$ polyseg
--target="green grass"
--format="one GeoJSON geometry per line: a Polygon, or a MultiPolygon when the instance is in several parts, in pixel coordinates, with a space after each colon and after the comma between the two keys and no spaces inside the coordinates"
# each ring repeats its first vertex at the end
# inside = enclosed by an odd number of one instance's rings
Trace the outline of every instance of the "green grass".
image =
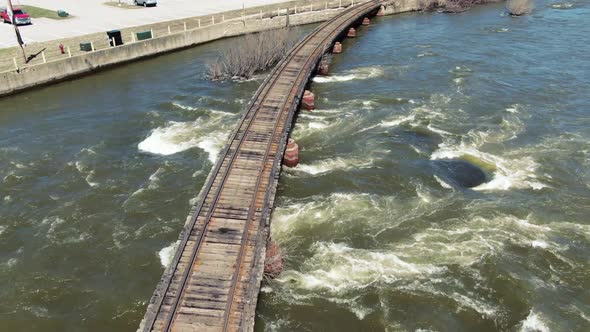
{"type": "Polygon", "coordinates": [[[103,4],[110,6],[126,9],[140,9],[144,8],[143,6],[131,5],[128,4],[124,2],[121,2],[119,5],[119,1],[108,1],[103,4]]]}
{"type": "Polygon", "coordinates": [[[66,17],[62,17],[58,16],[57,11],[50,10],[43,8],[32,6],[26,5],[18,6],[26,12],[33,18],[38,18],[42,17],[52,19],[59,20],[68,19],[72,17],[72,15],[70,15],[66,17]]]}

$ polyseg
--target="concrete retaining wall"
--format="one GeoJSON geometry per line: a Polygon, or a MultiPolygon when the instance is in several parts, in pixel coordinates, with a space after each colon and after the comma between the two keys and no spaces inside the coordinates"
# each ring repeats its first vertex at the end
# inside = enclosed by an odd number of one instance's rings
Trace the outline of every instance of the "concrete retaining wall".
{"type": "MultiPolygon", "coordinates": [[[[234,20],[201,28],[155,38],[108,49],[101,50],[48,63],[25,68],[18,72],[8,72],[0,74],[0,97],[19,92],[35,87],[54,83],[86,74],[112,66],[189,47],[227,37],[239,35],[284,27],[288,24],[292,26],[321,22],[329,19],[337,14],[341,10],[326,10],[322,11],[286,16],[281,16],[260,20],[234,20]]],[[[419,0],[397,0],[386,6],[386,14],[392,14],[407,11],[417,10],[419,0]]]]}

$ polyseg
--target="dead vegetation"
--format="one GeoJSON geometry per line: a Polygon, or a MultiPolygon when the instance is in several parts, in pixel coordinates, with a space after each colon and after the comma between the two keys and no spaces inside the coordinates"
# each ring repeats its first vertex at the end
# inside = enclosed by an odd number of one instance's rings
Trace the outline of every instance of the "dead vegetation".
{"type": "Polygon", "coordinates": [[[508,0],[506,4],[507,9],[510,14],[515,16],[519,16],[531,13],[534,8],[534,1],[532,0],[508,0]]]}
{"type": "Polygon", "coordinates": [[[502,0],[420,0],[419,4],[422,11],[437,11],[451,13],[458,13],[463,12],[476,5],[497,2],[502,0]]]}
{"type": "Polygon", "coordinates": [[[251,34],[239,39],[229,48],[223,51],[216,60],[208,64],[208,77],[215,80],[238,79],[249,79],[258,73],[266,71],[274,67],[284,57],[297,41],[299,34],[295,33],[288,28],[270,30],[255,34],[251,34]]]}

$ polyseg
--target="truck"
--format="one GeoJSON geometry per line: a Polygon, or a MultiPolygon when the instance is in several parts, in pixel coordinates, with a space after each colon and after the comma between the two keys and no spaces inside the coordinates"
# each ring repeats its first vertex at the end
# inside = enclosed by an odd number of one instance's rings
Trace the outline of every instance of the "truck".
{"type": "MultiPolygon", "coordinates": [[[[13,10],[14,22],[15,20],[16,25],[24,25],[31,24],[31,20],[30,15],[20,8],[14,7],[13,10]]],[[[8,23],[12,24],[13,23],[7,8],[0,8],[0,17],[3,21],[4,23],[8,23]]]]}

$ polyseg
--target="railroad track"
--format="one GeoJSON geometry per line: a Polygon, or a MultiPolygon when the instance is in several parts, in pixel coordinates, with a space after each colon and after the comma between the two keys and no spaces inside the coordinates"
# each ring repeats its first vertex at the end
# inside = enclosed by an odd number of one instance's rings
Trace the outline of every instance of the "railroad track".
{"type": "Polygon", "coordinates": [[[144,331],[241,331],[252,329],[264,258],[269,219],[281,165],[281,161],[289,131],[307,82],[315,70],[322,56],[349,27],[379,7],[381,1],[369,1],[349,8],[331,20],[322,24],[295,46],[268,76],[249,103],[247,110],[232,134],[228,146],[224,149],[201,194],[201,198],[185,227],[177,250],[170,267],[165,272],[151,300],[140,329],[144,331]]]}

